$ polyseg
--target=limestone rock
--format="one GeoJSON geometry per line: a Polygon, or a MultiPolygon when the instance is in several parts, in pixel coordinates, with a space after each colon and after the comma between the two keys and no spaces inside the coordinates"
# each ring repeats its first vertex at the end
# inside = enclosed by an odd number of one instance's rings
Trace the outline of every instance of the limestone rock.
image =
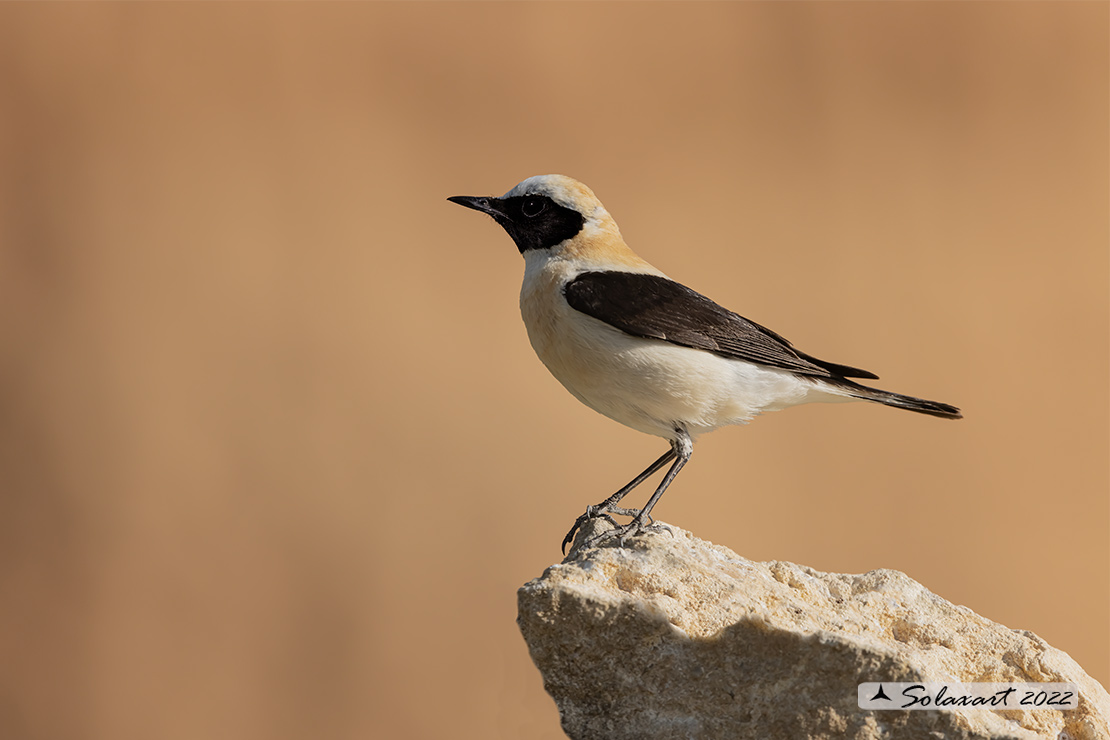
{"type": "Polygon", "coordinates": [[[611,525],[591,521],[565,560],[518,590],[519,625],[547,689],[557,703],[565,732],[575,740],[651,738],[790,738],[1052,738],[1056,740],[1110,739],[1110,696],[1068,656],[1027,631],[1012,630],[948,602],[898,571],[879,570],[859,575],[823,573],[787,562],[756,563],[674,527],[648,532],[628,540],[622,549],[611,538],[599,547],[582,547],[583,538],[611,525]],[[952,711],[868,711],[857,708],[857,684],[867,681],[1072,682],[1080,686],[1080,707],[1074,710],[994,711],[979,709],[952,711]]]}

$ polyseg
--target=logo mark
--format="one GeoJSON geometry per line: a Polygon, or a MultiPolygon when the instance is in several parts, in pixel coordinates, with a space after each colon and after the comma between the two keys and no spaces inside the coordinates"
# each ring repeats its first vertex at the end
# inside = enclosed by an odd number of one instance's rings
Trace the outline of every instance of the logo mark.
{"type": "Polygon", "coordinates": [[[890,697],[887,696],[883,688],[882,682],[881,684],[880,682],[878,691],[875,695],[871,697],[871,701],[881,700],[891,701],[890,697]]]}

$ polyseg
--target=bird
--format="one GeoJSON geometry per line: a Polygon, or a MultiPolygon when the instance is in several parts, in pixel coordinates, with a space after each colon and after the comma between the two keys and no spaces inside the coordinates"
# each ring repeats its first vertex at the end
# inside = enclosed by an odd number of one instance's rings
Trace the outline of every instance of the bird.
{"type": "Polygon", "coordinates": [[[525,262],[519,307],[532,348],[550,372],[576,399],[595,411],[634,430],[666,439],[670,448],[629,483],[579,516],[563,541],[563,552],[585,522],[602,516],[614,526],[590,540],[616,535],[620,546],[652,525],[651,511],[691,457],[696,438],[722,427],[747,423],[760,414],[806,403],[863,400],[947,419],[963,417],[958,407],[866,386],[855,379],[878,379],[876,374],[854,367],[825,361],[801,351],[781,335],[731,311],[671,278],[636,254],[624,240],[614,219],[588,186],[566,175],[530,176],[501,196],[452,196],[448,201],[487,214],[509,234],[525,262]],[[641,509],[622,508],[618,504],[634,489],[669,463],[661,482],[641,509]],[[613,515],[632,517],[628,524],[618,525],[613,515]]]}

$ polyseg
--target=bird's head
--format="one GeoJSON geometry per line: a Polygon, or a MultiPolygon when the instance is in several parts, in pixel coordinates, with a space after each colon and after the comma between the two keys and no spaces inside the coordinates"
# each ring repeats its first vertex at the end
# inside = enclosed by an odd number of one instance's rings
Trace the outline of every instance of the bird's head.
{"type": "Polygon", "coordinates": [[[447,198],[452,202],[486,213],[504,228],[514,241],[522,254],[532,250],[549,250],[557,247],[585,232],[616,232],[616,226],[602,204],[587,186],[569,177],[561,175],[542,175],[527,178],[500,197],[458,196],[447,198]]]}

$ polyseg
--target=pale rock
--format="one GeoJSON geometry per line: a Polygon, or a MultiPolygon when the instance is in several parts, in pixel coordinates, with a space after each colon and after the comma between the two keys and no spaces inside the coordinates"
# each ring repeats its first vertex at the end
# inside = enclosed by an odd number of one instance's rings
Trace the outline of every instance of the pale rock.
{"type": "Polygon", "coordinates": [[[817,738],[993,738],[1110,739],[1110,696],[1070,658],[1030,632],[1009,629],[946,601],[902,573],[883,569],[859,575],[825,573],[787,562],[756,563],[674,527],[654,529],[617,546],[612,537],[599,547],[582,547],[583,539],[611,525],[597,520],[586,525],[566,559],[520,589],[518,621],[532,657],[560,711],[564,731],[575,740],[653,738],[757,738],[761,740],[817,738]],[[1080,708],[1073,710],[864,711],[857,707],[857,684],[866,681],[1075,682],[1080,688],[1080,708]]]}

